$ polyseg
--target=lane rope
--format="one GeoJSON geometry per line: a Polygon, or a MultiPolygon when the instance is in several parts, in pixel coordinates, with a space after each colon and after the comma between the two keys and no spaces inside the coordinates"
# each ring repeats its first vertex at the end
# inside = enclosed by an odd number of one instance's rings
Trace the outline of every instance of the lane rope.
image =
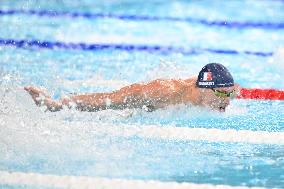
{"type": "Polygon", "coordinates": [[[127,51],[131,52],[136,51],[142,51],[152,53],[159,53],[163,54],[178,53],[185,55],[194,55],[204,53],[204,52],[218,54],[223,54],[236,55],[241,54],[257,56],[264,57],[272,56],[273,54],[272,52],[268,52],[246,51],[242,51],[223,49],[196,48],[189,48],[187,49],[183,47],[164,46],[156,45],[144,45],[122,44],[103,44],[95,43],[91,44],[81,43],[68,43],[56,41],[57,42],[22,39],[24,40],[6,39],[0,38],[0,46],[13,46],[17,48],[32,48],[53,49],[76,50],[90,51],[107,50],[105,49],[118,50],[127,51]]]}
{"type": "MultiPolygon", "coordinates": [[[[173,188],[178,189],[232,189],[248,189],[248,187],[242,186],[217,185],[207,184],[182,183],[172,182],[164,182],[151,180],[147,181],[141,180],[114,179],[102,178],[98,177],[82,176],[70,176],[64,175],[64,176],[48,174],[18,172],[17,172],[0,171],[0,184],[23,186],[39,186],[51,188],[85,189],[94,189],[92,188],[101,189],[124,189],[128,188],[145,189],[169,189],[173,188]]],[[[260,187],[250,187],[252,189],[256,189],[260,187]]]]}
{"type": "Polygon", "coordinates": [[[277,23],[269,22],[249,22],[229,21],[221,20],[213,21],[209,21],[204,19],[200,19],[188,17],[184,18],[164,16],[158,16],[136,15],[127,15],[108,13],[91,13],[69,12],[48,11],[46,10],[0,10],[0,16],[7,15],[26,15],[44,17],[57,17],[78,18],[93,19],[106,18],[135,21],[164,21],[177,22],[181,22],[205,25],[206,26],[211,27],[213,26],[218,27],[235,28],[240,29],[253,28],[272,29],[276,30],[280,29],[284,29],[284,22],[277,23]]]}
{"type": "Polygon", "coordinates": [[[236,98],[243,99],[251,99],[268,100],[284,100],[284,90],[270,89],[265,89],[247,88],[241,88],[240,93],[240,95],[236,98]]]}

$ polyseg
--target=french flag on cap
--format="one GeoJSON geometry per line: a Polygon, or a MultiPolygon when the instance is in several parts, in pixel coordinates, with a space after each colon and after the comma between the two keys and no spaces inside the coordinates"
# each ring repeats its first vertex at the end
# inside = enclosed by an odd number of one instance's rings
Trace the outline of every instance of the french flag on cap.
{"type": "Polygon", "coordinates": [[[212,81],[212,72],[204,72],[203,75],[203,81],[212,81]]]}

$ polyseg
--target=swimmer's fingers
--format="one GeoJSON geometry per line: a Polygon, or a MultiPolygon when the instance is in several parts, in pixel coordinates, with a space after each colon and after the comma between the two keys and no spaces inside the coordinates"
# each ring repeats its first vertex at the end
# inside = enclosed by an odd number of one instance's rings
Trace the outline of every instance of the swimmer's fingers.
{"type": "Polygon", "coordinates": [[[40,90],[34,87],[30,86],[26,86],[25,88],[24,86],[24,90],[25,90],[30,93],[35,93],[40,91],[40,90]]]}
{"type": "Polygon", "coordinates": [[[29,86],[25,87],[24,86],[24,90],[25,90],[31,95],[33,100],[34,100],[37,105],[41,105],[46,98],[50,98],[49,96],[45,94],[45,92],[41,89],[35,87],[29,86]]]}
{"type": "Polygon", "coordinates": [[[42,89],[37,88],[32,86],[28,86],[24,87],[24,89],[25,90],[31,94],[32,95],[39,95],[40,94],[44,96],[48,97],[48,95],[46,95],[45,91],[42,89]]]}

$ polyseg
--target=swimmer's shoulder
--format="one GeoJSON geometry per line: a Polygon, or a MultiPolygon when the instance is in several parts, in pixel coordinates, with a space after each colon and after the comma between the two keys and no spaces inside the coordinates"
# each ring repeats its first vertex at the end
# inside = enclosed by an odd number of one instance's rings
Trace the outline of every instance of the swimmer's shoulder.
{"type": "Polygon", "coordinates": [[[196,83],[197,79],[197,77],[190,77],[190,78],[183,80],[183,82],[190,85],[194,85],[196,83]]]}
{"type": "Polygon", "coordinates": [[[157,87],[160,88],[166,89],[167,88],[175,91],[179,91],[181,89],[185,87],[195,86],[195,85],[197,78],[198,77],[191,77],[193,78],[185,79],[164,79],[158,78],[160,79],[153,80],[147,83],[142,83],[143,86],[153,88],[157,87]]]}

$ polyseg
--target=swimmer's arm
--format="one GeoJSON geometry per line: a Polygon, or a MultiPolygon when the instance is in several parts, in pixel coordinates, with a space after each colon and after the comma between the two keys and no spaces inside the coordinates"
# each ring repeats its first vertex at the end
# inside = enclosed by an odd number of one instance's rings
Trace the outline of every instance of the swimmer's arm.
{"type": "Polygon", "coordinates": [[[129,86],[128,86],[116,91],[109,93],[96,93],[77,95],[66,98],[62,98],[58,101],[54,100],[41,89],[35,87],[29,86],[24,88],[31,96],[37,106],[46,106],[47,110],[52,111],[58,111],[66,107],[70,108],[75,108],[82,111],[94,111],[103,110],[109,108],[113,108],[115,109],[120,108],[120,109],[128,107],[132,107],[130,102],[137,103],[141,99],[141,95],[142,85],[138,84],[134,84],[129,86]]]}
{"type": "Polygon", "coordinates": [[[162,85],[159,80],[155,80],[146,84],[134,84],[124,87],[119,90],[114,91],[110,93],[98,93],[86,94],[78,95],[67,98],[61,100],[61,104],[69,107],[75,104],[75,106],[78,110],[87,111],[95,111],[102,110],[110,108],[113,109],[136,108],[140,108],[147,103],[151,101],[153,102],[158,99],[165,99],[167,98],[165,94],[168,92],[162,85]]]}
{"type": "Polygon", "coordinates": [[[94,111],[102,110],[110,108],[115,109],[121,109],[129,107],[138,107],[141,102],[143,101],[143,97],[142,93],[143,89],[143,85],[141,84],[133,84],[128,86],[124,87],[119,90],[114,91],[110,93],[96,93],[86,94],[76,95],[68,98],[64,98],[61,100],[61,104],[70,107],[73,105],[79,110],[94,111]]]}
{"type": "Polygon", "coordinates": [[[62,105],[61,103],[54,100],[49,96],[45,94],[45,92],[41,89],[39,89],[35,87],[27,86],[29,87],[24,87],[24,91],[25,89],[31,96],[37,106],[46,106],[48,111],[57,111],[62,109],[62,105]]]}
{"type": "Polygon", "coordinates": [[[63,98],[58,101],[53,100],[50,96],[46,95],[43,91],[34,87],[25,87],[25,90],[29,92],[35,102],[39,106],[46,106],[48,111],[57,111],[61,110],[65,106],[69,108],[75,107],[77,109],[83,111],[95,111],[102,110],[110,108],[117,109],[121,109],[129,107],[133,108],[138,107],[142,107],[145,102],[154,99],[166,99],[166,97],[162,95],[166,93],[159,80],[155,80],[147,84],[134,84],[124,87],[119,90],[108,93],[95,93],[78,95],[72,96],[68,98],[63,98]]]}

